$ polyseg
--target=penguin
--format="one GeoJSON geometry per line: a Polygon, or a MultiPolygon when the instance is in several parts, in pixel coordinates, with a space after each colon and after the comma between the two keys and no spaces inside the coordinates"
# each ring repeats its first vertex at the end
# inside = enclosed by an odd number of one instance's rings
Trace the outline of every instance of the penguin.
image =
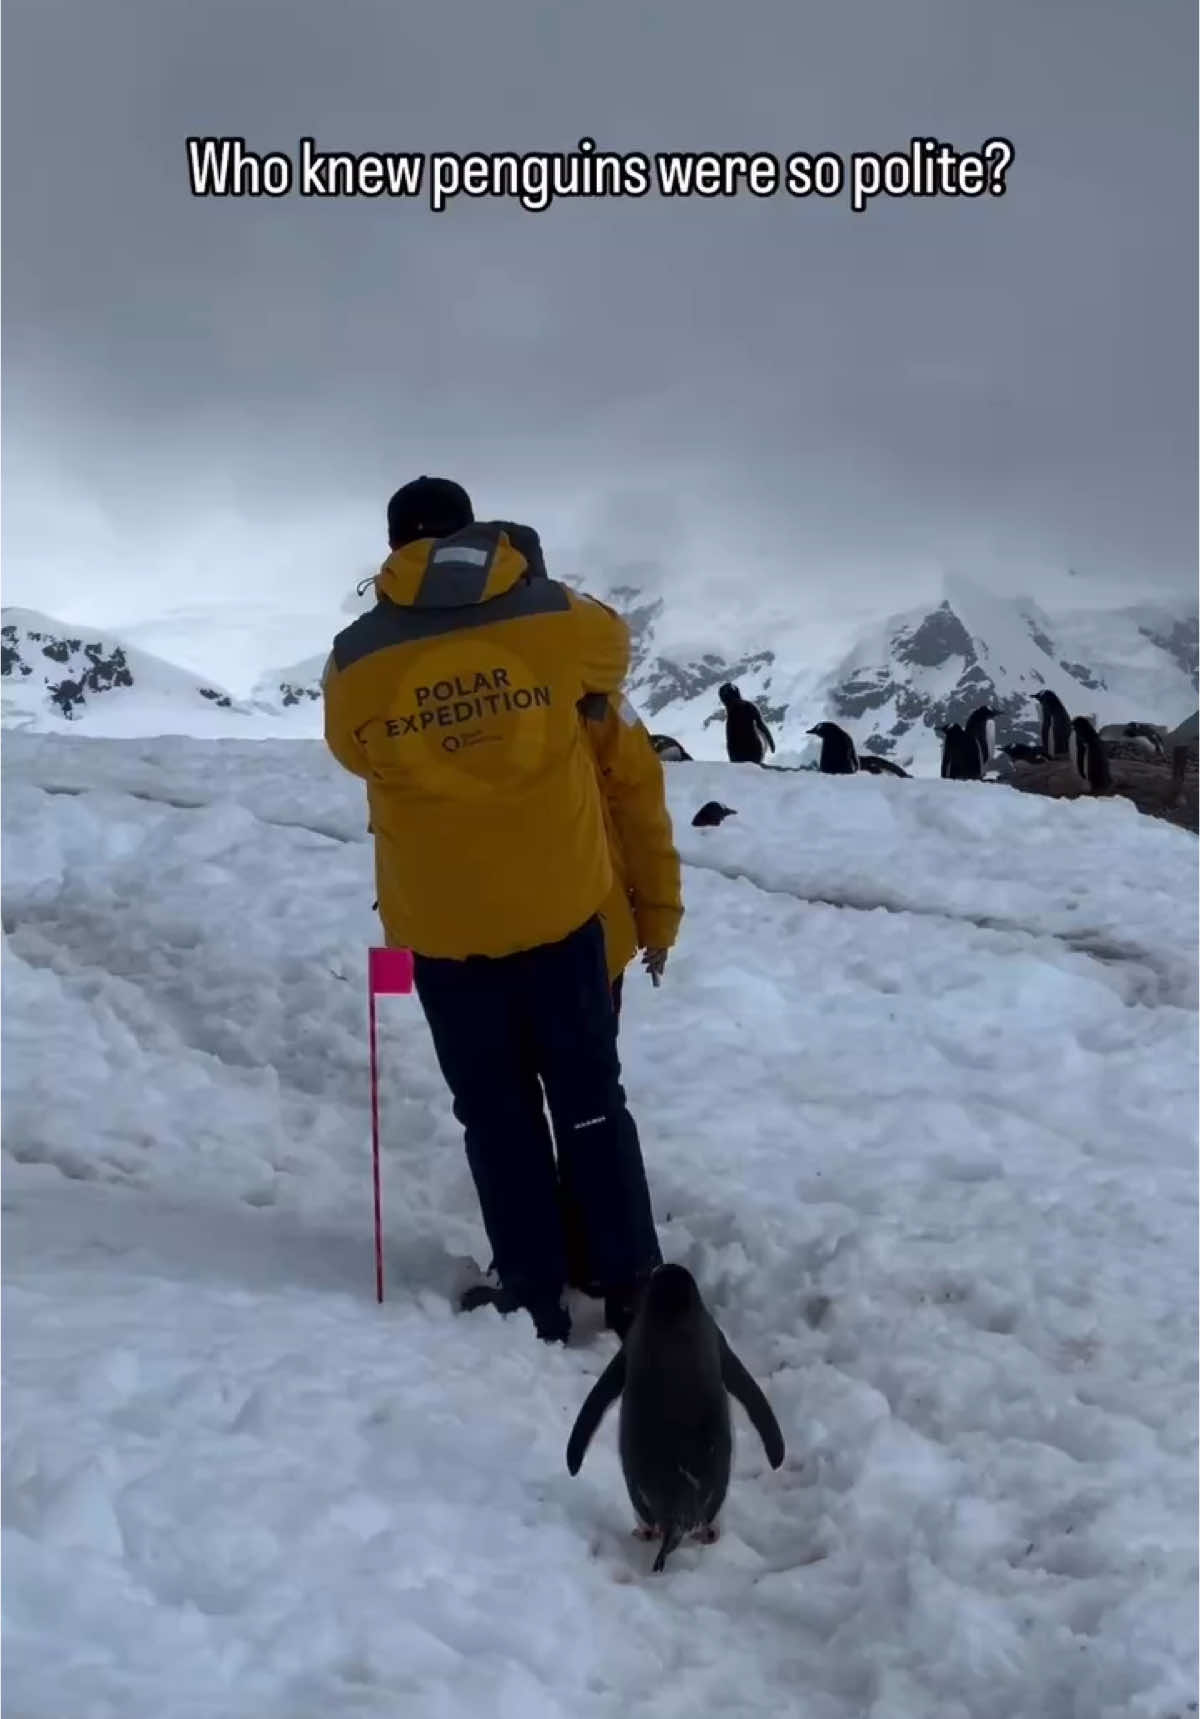
{"type": "Polygon", "coordinates": [[[896,764],[876,754],[864,753],[858,756],[859,767],[861,771],[875,775],[885,774],[910,780],[909,773],[896,764]]]}
{"type": "Polygon", "coordinates": [[[970,714],[965,725],[965,732],[968,739],[978,746],[981,756],[981,775],[995,756],[995,722],[998,712],[985,703],[970,714]]]}
{"type": "Polygon", "coordinates": [[[823,721],[806,732],[821,739],[820,772],[828,774],[848,774],[857,773],[860,767],[859,758],[852,737],[837,724],[827,721],[823,721]]]}
{"type": "Polygon", "coordinates": [[[750,762],[762,765],[764,757],[764,742],[773,754],[776,750],[774,741],[757,706],[744,699],[736,687],[728,682],[718,688],[725,715],[727,755],[731,762],[750,762]]]}
{"type": "Polygon", "coordinates": [[[1131,741],[1141,741],[1150,747],[1151,751],[1156,757],[1165,761],[1166,755],[1164,740],[1164,730],[1154,725],[1140,722],[1130,722],[1125,725],[1125,737],[1131,741]]]}
{"type": "Polygon", "coordinates": [[[1155,763],[1167,761],[1162,732],[1149,724],[1132,721],[1122,724],[1111,724],[1099,729],[1099,737],[1110,759],[1119,758],[1155,763]]]}
{"type": "Polygon", "coordinates": [[[1040,747],[1036,747],[1023,743],[1010,743],[999,749],[1014,763],[1037,763],[1047,761],[1047,755],[1040,747]]]}
{"type": "Polygon", "coordinates": [[[1068,756],[1071,726],[1070,718],[1065,706],[1053,691],[1045,689],[1032,695],[1041,707],[1041,725],[1040,744],[1049,759],[1068,756]]]}
{"type": "Polygon", "coordinates": [[[1113,780],[1107,755],[1094,725],[1085,717],[1075,717],[1071,723],[1070,755],[1077,771],[1089,784],[1093,793],[1098,795],[1112,792],[1113,780]]]}
{"type": "Polygon", "coordinates": [[[709,800],[699,809],[692,820],[692,827],[711,827],[720,825],[727,816],[737,815],[736,809],[727,807],[716,801],[709,800]]]}
{"type": "Polygon", "coordinates": [[[657,755],[667,761],[694,761],[680,743],[670,736],[654,734],[650,736],[651,743],[657,755]]]}
{"type": "MultiPolygon", "coordinates": [[[[942,747],[940,766],[940,775],[942,779],[949,779],[952,754],[951,726],[939,726],[935,728],[935,733],[941,737],[943,742],[942,747]]],[[[955,728],[959,725],[951,725],[955,728]]]]}
{"type": "Polygon", "coordinates": [[[943,779],[966,780],[980,780],[982,776],[982,765],[978,746],[970,740],[961,724],[955,722],[934,730],[944,738],[940,773],[943,779]]]}
{"type": "Polygon", "coordinates": [[[726,1498],[732,1467],[733,1433],[729,1395],[740,1401],[759,1436],[772,1469],[778,1469],[786,1455],[782,1432],[766,1397],[734,1353],[706,1307],[692,1273],[679,1264],[663,1264],[651,1274],[625,1341],[593,1386],[579,1412],[568,1441],[565,1461],[572,1477],[578,1473],[591,1440],[611,1404],[620,1397],[619,1450],[626,1487],[638,1521],[634,1534],[642,1539],[662,1538],[653,1573],[661,1573],[671,1552],[692,1532],[707,1544],[718,1538],[714,1522],[726,1498]]]}

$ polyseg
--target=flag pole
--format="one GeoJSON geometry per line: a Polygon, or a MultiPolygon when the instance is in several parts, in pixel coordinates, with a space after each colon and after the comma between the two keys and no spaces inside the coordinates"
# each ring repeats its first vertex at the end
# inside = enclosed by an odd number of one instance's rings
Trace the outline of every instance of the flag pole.
{"type": "Polygon", "coordinates": [[[374,982],[369,985],[370,1065],[374,1218],[376,1297],[380,1305],[384,1299],[384,1278],[381,1191],[377,1049],[377,1024],[374,982]]]}
{"type": "Polygon", "coordinates": [[[370,1060],[376,1292],[377,1303],[382,1303],[384,1298],[384,1279],[379,1112],[379,1092],[376,995],[411,995],[414,990],[414,959],[411,949],[371,948],[368,952],[368,993],[370,1060]]]}

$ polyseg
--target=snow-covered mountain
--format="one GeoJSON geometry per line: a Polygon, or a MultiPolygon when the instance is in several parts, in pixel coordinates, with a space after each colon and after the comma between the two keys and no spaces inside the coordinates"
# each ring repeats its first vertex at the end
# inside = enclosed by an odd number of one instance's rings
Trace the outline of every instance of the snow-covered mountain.
{"type": "Polygon", "coordinates": [[[269,671],[260,677],[253,688],[252,697],[255,703],[268,708],[285,710],[317,706],[321,696],[321,678],[328,655],[328,649],[297,663],[269,671]]]}
{"type": "MultiPolygon", "coordinates": [[[[781,762],[812,762],[817,751],[806,730],[827,717],[849,729],[860,749],[884,754],[919,774],[936,771],[941,749],[934,729],[987,701],[999,709],[998,740],[1033,739],[1038,725],[1033,692],[1051,686],[1072,712],[1094,715],[1101,723],[1138,719],[1174,727],[1197,707],[1197,609],[1150,603],[1048,611],[1029,597],[997,597],[967,578],[947,579],[938,600],[861,625],[831,617],[822,628],[792,616],[778,599],[698,612],[625,576],[587,585],[625,614],[634,637],[630,695],[653,731],[673,734],[697,758],[723,756],[723,734],[717,687],[729,679],[759,703],[776,737],[781,762]]],[[[320,676],[328,648],[257,676],[246,698],[234,700],[216,684],[121,643],[24,611],[4,610],[4,720],[42,729],[80,723],[89,733],[160,733],[317,735],[320,731],[320,676]]],[[[329,621],[328,638],[372,597],[349,594],[329,621]]]]}
{"type": "Polygon", "coordinates": [[[1108,611],[1046,613],[1030,598],[997,598],[964,579],[948,581],[942,601],[935,609],[893,616],[836,668],[826,684],[827,713],[852,731],[863,746],[923,769],[941,755],[935,727],[967,716],[983,701],[1000,712],[997,728],[999,742],[1037,739],[1040,715],[1032,695],[1044,687],[1054,690],[1073,714],[1091,715],[1101,724],[1131,719],[1176,726],[1195,705],[1197,620],[1146,604],[1108,611]]]}
{"type": "Polygon", "coordinates": [[[789,636],[774,613],[757,627],[754,609],[711,620],[711,648],[687,653],[660,648],[659,635],[670,624],[667,602],[627,586],[612,586],[606,594],[630,621],[635,647],[630,694],[652,728],[675,736],[696,756],[721,755],[722,717],[715,692],[728,679],[761,705],[782,754],[809,761],[817,751],[806,731],[822,719],[834,719],[853,735],[859,748],[883,754],[921,773],[935,769],[941,752],[936,727],[963,718],[985,700],[1002,713],[997,725],[999,742],[1036,737],[1038,710],[1032,695],[1043,686],[1054,689],[1073,713],[1095,715],[1099,721],[1144,720],[1176,726],[1196,705],[1198,613],[1145,603],[1118,609],[1045,612],[1030,598],[998,598],[965,578],[947,579],[940,603],[888,615],[824,662],[808,653],[803,630],[789,636]]]}
{"type": "Polygon", "coordinates": [[[223,685],[135,647],[106,629],[82,628],[27,609],[7,607],[0,611],[0,704],[4,726],[40,732],[79,732],[94,737],[127,737],[168,734],[230,738],[295,732],[274,708],[233,698],[223,685]]]}

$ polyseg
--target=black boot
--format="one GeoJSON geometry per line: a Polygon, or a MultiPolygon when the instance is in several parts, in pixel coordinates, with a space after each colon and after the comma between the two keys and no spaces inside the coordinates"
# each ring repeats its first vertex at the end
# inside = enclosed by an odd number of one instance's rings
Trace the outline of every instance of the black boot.
{"type": "Polygon", "coordinates": [[[557,1297],[552,1301],[548,1299],[529,1308],[539,1339],[544,1342],[568,1344],[572,1328],[570,1312],[557,1297]]]}
{"type": "Polygon", "coordinates": [[[561,1296],[548,1296],[524,1300],[499,1282],[491,1271],[488,1280],[470,1286],[459,1298],[460,1310],[471,1312],[485,1306],[492,1306],[504,1317],[525,1307],[533,1319],[538,1336],[542,1341],[568,1343],[571,1330],[570,1314],[562,1304],[561,1296]]]}

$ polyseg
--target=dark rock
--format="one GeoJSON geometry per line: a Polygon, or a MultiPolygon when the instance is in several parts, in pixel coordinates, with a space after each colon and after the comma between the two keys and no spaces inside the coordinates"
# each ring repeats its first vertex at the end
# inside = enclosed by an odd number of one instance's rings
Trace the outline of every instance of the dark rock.
{"type": "MultiPolygon", "coordinates": [[[[1112,794],[1131,800],[1144,815],[1157,817],[1196,833],[1200,832],[1198,809],[1197,775],[1194,756],[1185,759],[1181,776],[1175,781],[1172,770],[1159,763],[1112,761],[1112,794]]],[[[1035,793],[1058,798],[1092,797],[1090,789],[1069,758],[1059,758],[1027,766],[1006,779],[1006,785],[1018,791],[1035,793]]]]}
{"type": "Polygon", "coordinates": [[[306,685],[296,685],[292,683],[280,682],[279,689],[281,702],[284,707],[290,707],[300,704],[303,700],[315,701],[320,699],[321,695],[320,686],[306,685]]]}

